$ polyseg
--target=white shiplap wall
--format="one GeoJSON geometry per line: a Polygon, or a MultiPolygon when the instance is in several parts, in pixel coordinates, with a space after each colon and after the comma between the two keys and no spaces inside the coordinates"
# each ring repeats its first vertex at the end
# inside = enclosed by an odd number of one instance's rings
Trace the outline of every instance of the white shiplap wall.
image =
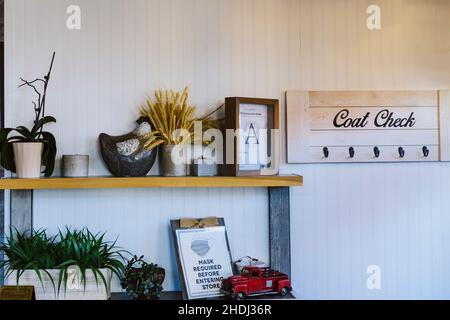
{"type": "MultiPolygon", "coordinates": [[[[17,88],[19,75],[29,79],[45,71],[52,51],[57,50],[57,58],[48,100],[48,111],[56,116],[59,123],[52,128],[58,139],[59,154],[89,153],[92,161],[91,174],[107,174],[95,144],[99,133],[121,134],[130,130],[146,94],[159,87],[180,88],[187,84],[191,89],[193,102],[202,110],[218,105],[224,97],[237,95],[279,98],[284,102],[284,90],[372,89],[450,89],[450,2],[444,0],[110,0],[6,0],[6,122],[8,126],[31,122],[30,94],[17,88]],[[82,10],[82,28],[79,32],[65,29],[66,9],[69,4],[79,4],[82,10]],[[377,3],[382,9],[382,31],[368,31],[365,25],[366,7],[377,3]]],[[[448,210],[450,189],[450,163],[419,164],[283,165],[282,172],[304,174],[306,187],[291,191],[293,283],[298,295],[307,299],[326,298],[450,298],[450,214],[448,210]],[[366,287],[366,267],[372,264],[380,265],[382,272],[382,290],[370,292],[366,287]]],[[[107,230],[111,238],[120,235],[119,242],[125,248],[144,254],[168,269],[167,289],[177,288],[175,261],[170,243],[168,220],[173,217],[219,215],[226,218],[234,258],[248,254],[268,259],[267,213],[266,190],[245,190],[156,190],[40,191],[35,194],[35,227],[47,227],[51,232],[62,226],[88,226],[94,230],[107,230]]]]}

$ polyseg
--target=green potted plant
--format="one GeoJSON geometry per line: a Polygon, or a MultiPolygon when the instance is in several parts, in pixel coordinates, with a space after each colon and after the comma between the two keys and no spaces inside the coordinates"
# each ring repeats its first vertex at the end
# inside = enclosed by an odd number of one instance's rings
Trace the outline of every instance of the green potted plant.
{"type": "Polygon", "coordinates": [[[51,133],[43,130],[44,126],[49,123],[56,122],[56,118],[45,115],[46,94],[56,53],[53,53],[50,68],[47,74],[43,79],[39,78],[32,81],[28,81],[21,78],[22,83],[19,87],[27,86],[33,89],[37,96],[37,101],[33,102],[35,115],[34,124],[30,130],[25,126],[20,126],[16,128],[5,128],[0,130],[0,150],[1,154],[0,161],[1,165],[6,169],[17,173],[17,177],[22,178],[39,178],[41,174],[41,168],[45,165],[45,176],[51,176],[54,170],[56,153],[57,151],[55,138],[51,133]],[[18,133],[10,136],[14,132],[18,133]],[[42,87],[40,91],[39,87],[42,87]]]}
{"type": "Polygon", "coordinates": [[[125,269],[123,278],[121,280],[121,287],[126,290],[126,293],[130,298],[138,300],[151,300],[159,298],[163,289],[162,285],[165,278],[165,270],[156,264],[150,263],[150,264],[144,261],[144,256],[139,257],[135,256],[130,260],[129,260],[125,269]]]}
{"type": "Polygon", "coordinates": [[[111,243],[104,240],[105,234],[93,234],[88,229],[72,230],[66,228],[64,233],[60,231],[57,236],[48,236],[45,230],[37,231],[28,236],[17,231],[8,238],[4,244],[0,246],[0,250],[8,258],[0,264],[0,268],[4,266],[7,283],[11,285],[29,285],[35,287],[36,299],[41,300],[107,300],[110,296],[110,284],[113,273],[121,279],[124,269],[122,251],[116,247],[115,242],[111,243]]]}

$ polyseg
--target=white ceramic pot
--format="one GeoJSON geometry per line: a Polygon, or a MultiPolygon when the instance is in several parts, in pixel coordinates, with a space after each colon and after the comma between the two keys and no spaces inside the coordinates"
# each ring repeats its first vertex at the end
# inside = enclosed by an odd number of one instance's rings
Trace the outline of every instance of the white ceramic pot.
{"type": "Polygon", "coordinates": [[[42,153],[43,151],[43,143],[39,142],[34,142],[26,143],[16,142],[18,143],[13,143],[13,147],[15,160],[16,172],[18,178],[39,178],[41,175],[42,153]]]}

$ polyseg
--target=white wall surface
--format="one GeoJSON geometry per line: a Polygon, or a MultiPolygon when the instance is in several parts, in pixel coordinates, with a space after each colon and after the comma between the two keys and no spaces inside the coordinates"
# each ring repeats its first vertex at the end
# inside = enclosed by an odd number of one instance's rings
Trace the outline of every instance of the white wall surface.
{"type": "MultiPolygon", "coordinates": [[[[52,128],[58,140],[59,154],[88,153],[91,157],[91,174],[108,174],[97,149],[98,133],[120,134],[130,131],[138,114],[138,107],[154,89],[191,87],[192,101],[203,111],[220,104],[225,96],[247,96],[279,98],[283,107],[285,90],[450,89],[450,0],[108,0],[7,0],[5,9],[6,23],[6,125],[13,126],[32,123],[31,94],[25,89],[17,89],[18,77],[33,78],[46,72],[52,50],[58,52],[46,109],[59,120],[52,128]],[[82,30],[70,31],[65,27],[66,7],[75,3],[82,8],[82,30]],[[369,31],[366,27],[366,8],[371,4],[379,4],[382,10],[382,31],[369,31]]],[[[415,164],[283,165],[282,172],[303,174],[306,187],[291,190],[293,285],[299,296],[306,299],[450,298],[450,212],[450,163],[415,164]],[[366,286],[368,265],[379,265],[382,271],[382,290],[369,291],[366,286]]],[[[233,255],[235,259],[248,254],[268,260],[267,209],[266,190],[118,190],[38,191],[34,196],[35,227],[54,231],[67,225],[108,232],[111,239],[119,235],[120,245],[139,254],[143,254],[167,268],[166,290],[178,288],[175,260],[169,237],[168,220],[175,217],[220,215],[226,219],[233,255]]]]}

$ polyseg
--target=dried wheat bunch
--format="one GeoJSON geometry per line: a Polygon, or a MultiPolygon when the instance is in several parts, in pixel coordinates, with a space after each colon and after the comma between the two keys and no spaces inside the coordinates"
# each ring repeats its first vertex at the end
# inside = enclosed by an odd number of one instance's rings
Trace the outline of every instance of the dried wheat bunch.
{"type": "Polygon", "coordinates": [[[182,129],[192,132],[195,119],[194,117],[195,107],[189,106],[188,103],[189,92],[187,86],[181,93],[177,92],[165,90],[164,92],[160,89],[155,92],[155,102],[148,98],[146,102],[147,106],[141,108],[141,115],[149,118],[153,126],[153,131],[145,137],[147,140],[144,148],[151,149],[161,144],[173,145],[180,144],[187,142],[186,136],[179,134],[174,134],[175,130],[182,129]]]}
{"type": "Polygon", "coordinates": [[[193,138],[195,121],[202,121],[203,132],[211,128],[220,129],[220,121],[213,119],[213,116],[222,106],[200,118],[194,118],[196,107],[188,105],[189,91],[187,87],[181,92],[176,92],[172,90],[166,90],[164,91],[160,89],[155,92],[155,101],[147,97],[146,106],[141,106],[141,115],[149,118],[153,126],[153,131],[145,136],[146,141],[144,145],[145,149],[152,149],[162,144],[171,145],[183,144],[189,142],[189,138],[193,138]],[[180,129],[190,132],[190,136],[184,135],[176,131],[180,129]]]}

